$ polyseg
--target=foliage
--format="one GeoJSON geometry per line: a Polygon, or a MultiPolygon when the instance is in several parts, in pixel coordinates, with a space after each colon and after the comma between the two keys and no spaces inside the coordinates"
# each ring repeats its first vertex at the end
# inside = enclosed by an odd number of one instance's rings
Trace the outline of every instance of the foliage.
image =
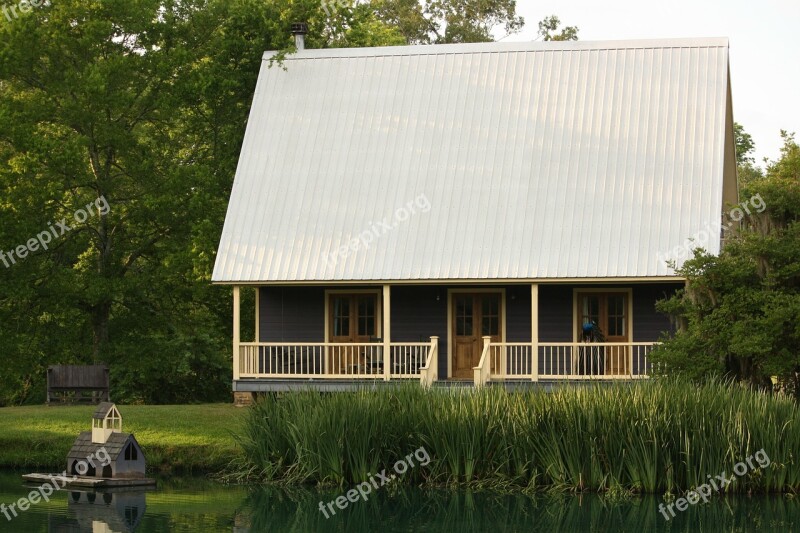
{"type": "Polygon", "coordinates": [[[494,40],[492,32],[500,26],[507,35],[519,32],[524,25],[524,19],[516,14],[516,0],[375,0],[370,3],[379,18],[399,30],[408,44],[435,44],[469,42],[488,42],[494,40]]]}
{"type": "Polygon", "coordinates": [[[747,163],[754,163],[755,161],[751,154],[752,154],[755,149],[755,144],[751,135],[746,132],[741,124],[738,123],[734,123],[734,133],[737,165],[741,166],[747,163]]]}
{"type": "Polygon", "coordinates": [[[547,17],[538,23],[538,35],[544,41],[573,41],[578,40],[578,28],[574,26],[565,26],[558,32],[561,22],[558,16],[553,15],[548,17],[547,17]]]}
{"type": "MultiPolygon", "coordinates": [[[[47,363],[109,362],[118,398],[171,401],[189,399],[180,382],[189,381],[197,399],[228,396],[221,377],[226,369],[224,326],[216,303],[226,292],[207,285],[215,234],[203,234],[221,219],[231,160],[221,157],[238,139],[207,135],[220,127],[213,116],[204,117],[205,141],[193,145],[192,113],[197,110],[187,98],[199,80],[195,65],[204,59],[193,11],[206,3],[141,1],[133,2],[72,0],[47,4],[4,26],[0,57],[0,136],[6,148],[0,163],[0,179],[4,200],[0,210],[4,243],[22,243],[62,218],[76,227],[46,249],[1,272],[6,291],[0,299],[1,322],[14,325],[3,339],[4,353],[27,362],[12,379],[41,388],[47,363]],[[110,209],[75,225],[73,214],[88,203],[103,199],[110,209]],[[158,385],[162,398],[152,396],[152,385],[158,385]]],[[[26,400],[26,390],[12,386],[4,399],[15,402],[26,400]]]]}
{"type": "Polygon", "coordinates": [[[700,249],[676,271],[688,280],[687,287],[671,298],[658,304],[659,309],[677,318],[683,328],[652,353],[653,360],[664,363],[664,371],[682,373],[696,379],[712,376],[726,375],[765,388],[772,388],[772,378],[800,397],[800,150],[792,135],[783,132],[784,144],[779,160],[768,165],[765,177],[750,182],[742,190],[741,199],[760,197],[765,207],[761,213],[751,208],[745,211],[741,227],[733,232],[719,257],[700,249]]]}
{"type": "Polygon", "coordinates": [[[511,392],[495,387],[479,390],[424,390],[416,385],[333,394],[305,392],[268,396],[251,409],[239,438],[245,459],[238,467],[239,477],[277,483],[346,485],[369,479],[364,473],[390,469],[395,462],[423,446],[431,458],[430,464],[409,469],[402,477],[403,483],[525,489],[529,490],[671,492],[687,490],[705,482],[707,476],[732,471],[733,465],[763,448],[773,464],[733,484],[728,492],[797,490],[800,486],[800,470],[795,453],[800,447],[800,408],[789,398],[758,393],[737,385],[712,382],[698,387],[678,380],[655,379],[626,386],[559,387],[552,393],[539,389],[511,392]]]}
{"type": "Polygon", "coordinates": [[[752,155],[755,149],[755,144],[751,135],[746,132],[741,124],[734,123],[734,132],[736,155],[738,180],[741,188],[747,187],[752,182],[763,177],[763,172],[761,168],[755,164],[755,160],[752,155]]]}

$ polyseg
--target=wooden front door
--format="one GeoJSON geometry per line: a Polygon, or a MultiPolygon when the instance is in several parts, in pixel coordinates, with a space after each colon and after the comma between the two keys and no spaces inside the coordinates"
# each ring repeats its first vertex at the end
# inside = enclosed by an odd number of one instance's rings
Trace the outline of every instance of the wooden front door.
{"type": "MultiPolygon", "coordinates": [[[[371,293],[360,293],[358,294],[334,294],[330,296],[329,337],[331,343],[369,343],[377,340],[377,294],[371,293]]],[[[378,373],[382,370],[376,366],[381,363],[379,355],[379,345],[375,343],[375,347],[358,347],[336,346],[328,348],[329,372],[336,374],[373,373],[378,373]]]]}
{"type": "MultiPolygon", "coordinates": [[[[598,292],[578,293],[578,325],[579,329],[578,338],[583,341],[613,343],[625,343],[629,341],[628,326],[628,294],[613,292],[606,293],[598,292]],[[588,323],[596,324],[599,331],[593,338],[585,338],[583,326],[588,323]]],[[[620,346],[604,346],[600,355],[602,359],[599,363],[582,361],[581,367],[577,373],[588,374],[624,375],[629,373],[628,364],[628,348],[620,346]]]]}
{"type": "Polygon", "coordinates": [[[473,368],[479,364],[483,348],[482,336],[492,336],[492,342],[501,342],[501,293],[454,293],[452,299],[453,330],[452,335],[453,340],[452,361],[452,378],[457,379],[473,379],[474,375],[473,368]]]}

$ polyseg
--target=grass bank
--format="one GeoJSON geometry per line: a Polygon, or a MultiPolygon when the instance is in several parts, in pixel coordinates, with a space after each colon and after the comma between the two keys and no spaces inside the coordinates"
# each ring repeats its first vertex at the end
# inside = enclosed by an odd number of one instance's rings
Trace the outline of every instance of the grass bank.
{"type": "Polygon", "coordinates": [[[676,493],[696,487],[725,472],[730,478],[736,464],[751,459],[752,468],[725,488],[726,492],[778,492],[800,490],[800,469],[796,460],[800,447],[800,409],[791,399],[757,393],[736,385],[713,383],[701,386],[656,379],[621,386],[564,387],[551,394],[539,391],[508,393],[501,389],[424,391],[417,386],[325,395],[310,392],[268,397],[249,411],[241,439],[244,455],[236,470],[239,478],[291,484],[359,484],[385,468],[389,474],[395,462],[423,446],[431,459],[427,465],[411,468],[400,478],[407,483],[481,486],[502,489],[676,493]],[[762,448],[770,463],[765,467],[751,457],[762,448]]]}
{"type": "MultiPolygon", "coordinates": [[[[225,468],[231,459],[241,452],[231,434],[240,429],[246,411],[228,404],[206,404],[208,405],[152,406],[140,405],[118,406],[123,417],[123,431],[134,433],[146,455],[149,472],[153,474],[184,474],[218,472],[225,468]]],[[[82,431],[90,431],[93,406],[72,406],[66,407],[26,406],[0,408],[0,468],[27,469],[63,470],[67,453],[77,435],[82,431]]]]}

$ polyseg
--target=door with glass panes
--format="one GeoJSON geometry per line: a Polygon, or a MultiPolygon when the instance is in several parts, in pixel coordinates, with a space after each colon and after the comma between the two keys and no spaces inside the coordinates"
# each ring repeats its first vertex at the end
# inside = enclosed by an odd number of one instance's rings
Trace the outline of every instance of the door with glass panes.
{"type": "MultiPolygon", "coordinates": [[[[629,339],[628,326],[628,293],[620,292],[583,292],[578,294],[578,338],[586,342],[627,343],[629,339]],[[594,324],[595,328],[590,338],[583,333],[585,324],[594,324]]],[[[602,360],[599,365],[593,365],[583,360],[584,365],[578,364],[578,373],[595,373],[585,369],[601,368],[604,375],[627,375],[629,371],[629,360],[628,347],[613,345],[602,347],[602,360]]]]}
{"type": "Polygon", "coordinates": [[[452,354],[452,378],[457,379],[473,379],[474,375],[473,369],[479,364],[483,348],[482,336],[490,336],[492,342],[501,342],[501,292],[484,292],[482,293],[453,293],[452,298],[452,315],[453,319],[452,332],[453,343],[452,354]]]}
{"type": "Polygon", "coordinates": [[[377,314],[378,302],[376,293],[357,293],[353,294],[331,294],[329,304],[329,338],[331,343],[374,343],[369,346],[329,346],[327,350],[329,363],[328,372],[335,374],[345,374],[382,373],[382,359],[377,337],[378,318],[377,314]]]}

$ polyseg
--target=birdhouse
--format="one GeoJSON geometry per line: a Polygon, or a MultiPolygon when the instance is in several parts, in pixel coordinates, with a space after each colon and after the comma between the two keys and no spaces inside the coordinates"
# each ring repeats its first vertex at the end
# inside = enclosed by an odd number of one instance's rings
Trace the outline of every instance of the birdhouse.
{"type": "Polygon", "coordinates": [[[94,478],[117,479],[144,479],[146,466],[145,457],[140,446],[132,434],[122,432],[122,417],[115,405],[109,402],[99,404],[93,415],[91,432],[82,432],[75,441],[67,457],[67,471],[72,475],[94,478]]]}

